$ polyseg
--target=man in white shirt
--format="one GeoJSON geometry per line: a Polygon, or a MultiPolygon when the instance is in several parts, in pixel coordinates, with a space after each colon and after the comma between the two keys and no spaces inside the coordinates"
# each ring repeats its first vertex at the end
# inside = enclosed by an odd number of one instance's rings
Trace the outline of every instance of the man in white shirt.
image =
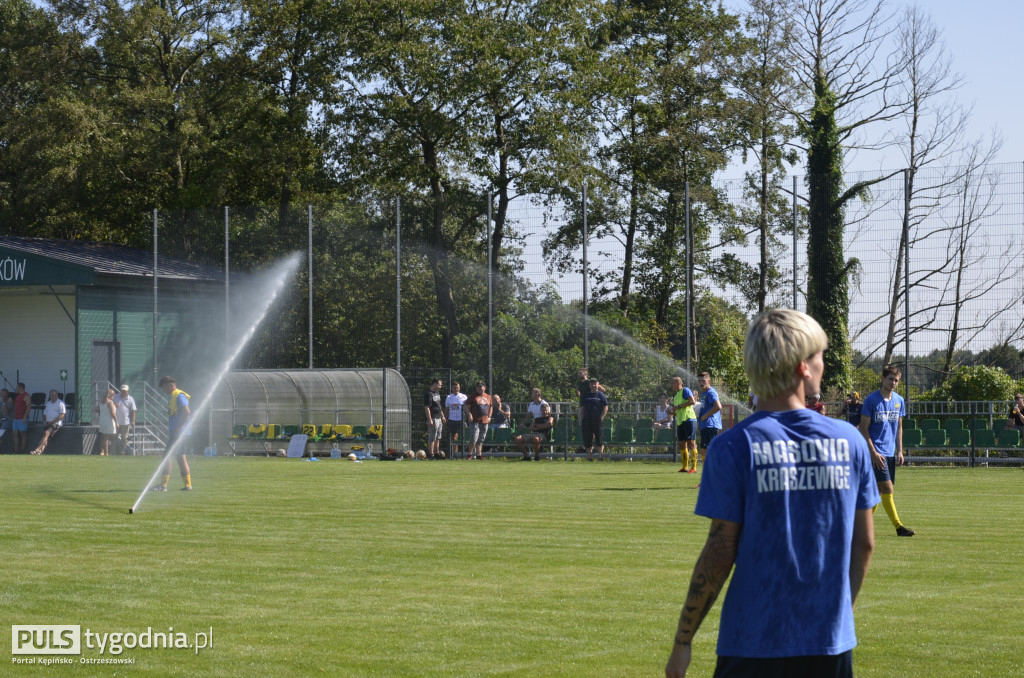
{"type": "Polygon", "coordinates": [[[463,426],[463,407],[468,398],[467,395],[461,392],[461,384],[456,381],[452,383],[452,393],[445,399],[445,405],[448,412],[447,423],[449,431],[451,443],[451,453],[453,459],[458,453],[458,443],[463,426]]]}
{"type": "Polygon", "coordinates": [[[58,393],[55,389],[50,391],[49,398],[44,408],[44,417],[45,421],[43,437],[36,449],[32,450],[30,454],[41,455],[44,451],[50,438],[54,434],[61,428],[66,412],[66,408],[65,403],[58,398],[58,393]]]}
{"type": "Polygon", "coordinates": [[[129,393],[129,386],[123,383],[120,388],[120,392],[113,397],[113,401],[115,408],[118,440],[119,444],[118,454],[125,454],[127,448],[129,431],[135,426],[137,409],[136,404],[133,398],[129,393]]]}

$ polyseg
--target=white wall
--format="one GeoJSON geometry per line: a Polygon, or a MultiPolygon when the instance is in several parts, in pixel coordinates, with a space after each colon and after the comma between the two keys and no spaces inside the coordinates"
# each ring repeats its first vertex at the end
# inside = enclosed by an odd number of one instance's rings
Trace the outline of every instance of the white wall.
{"type": "MultiPolygon", "coordinates": [[[[48,392],[52,387],[63,393],[65,388],[58,375],[61,369],[68,370],[67,392],[78,391],[75,382],[75,332],[73,323],[52,293],[47,290],[45,294],[37,292],[0,292],[0,371],[13,386],[19,380],[25,383],[28,392],[48,392]]],[[[75,297],[71,294],[61,294],[60,299],[71,318],[75,318],[75,297]]]]}

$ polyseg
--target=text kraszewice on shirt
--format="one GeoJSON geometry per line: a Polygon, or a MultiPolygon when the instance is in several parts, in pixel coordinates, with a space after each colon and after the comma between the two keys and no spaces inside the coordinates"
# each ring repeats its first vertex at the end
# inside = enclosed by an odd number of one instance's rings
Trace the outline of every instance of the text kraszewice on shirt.
{"type": "Polygon", "coordinates": [[[851,472],[849,440],[844,439],[808,439],[798,442],[790,440],[778,440],[752,443],[752,450],[755,467],[763,467],[756,470],[758,493],[803,490],[836,490],[849,489],[851,472]]]}

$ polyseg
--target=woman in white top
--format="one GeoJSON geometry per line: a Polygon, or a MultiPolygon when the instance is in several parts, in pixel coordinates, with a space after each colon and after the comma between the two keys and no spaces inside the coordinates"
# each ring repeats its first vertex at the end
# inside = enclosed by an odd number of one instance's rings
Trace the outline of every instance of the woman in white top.
{"type": "Polygon", "coordinates": [[[111,442],[116,436],[116,410],[113,401],[113,397],[116,393],[114,389],[108,388],[96,410],[99,416],[98,421],[100,436],[100,456],[109,456],[109,447],[111,442]]]}
{"type": "Polygon", "coordinates": [[[656,410],[653,427],[656,430],[664,428],[671,428],[673,424],[673,419],[671,411],[669,409],[669,402],[667,394],[663,393],[659,397],[659,402],[656,410]]]}

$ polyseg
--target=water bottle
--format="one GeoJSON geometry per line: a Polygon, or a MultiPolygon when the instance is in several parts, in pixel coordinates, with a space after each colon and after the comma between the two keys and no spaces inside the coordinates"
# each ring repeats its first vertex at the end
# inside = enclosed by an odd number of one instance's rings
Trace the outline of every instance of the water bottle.
{"type": "Polygon", "coordinates": [[[218,452],[217,451],[217,445],[218,444],[214,443],[213,448],[213,456],[217,456],[218,452]]]}

